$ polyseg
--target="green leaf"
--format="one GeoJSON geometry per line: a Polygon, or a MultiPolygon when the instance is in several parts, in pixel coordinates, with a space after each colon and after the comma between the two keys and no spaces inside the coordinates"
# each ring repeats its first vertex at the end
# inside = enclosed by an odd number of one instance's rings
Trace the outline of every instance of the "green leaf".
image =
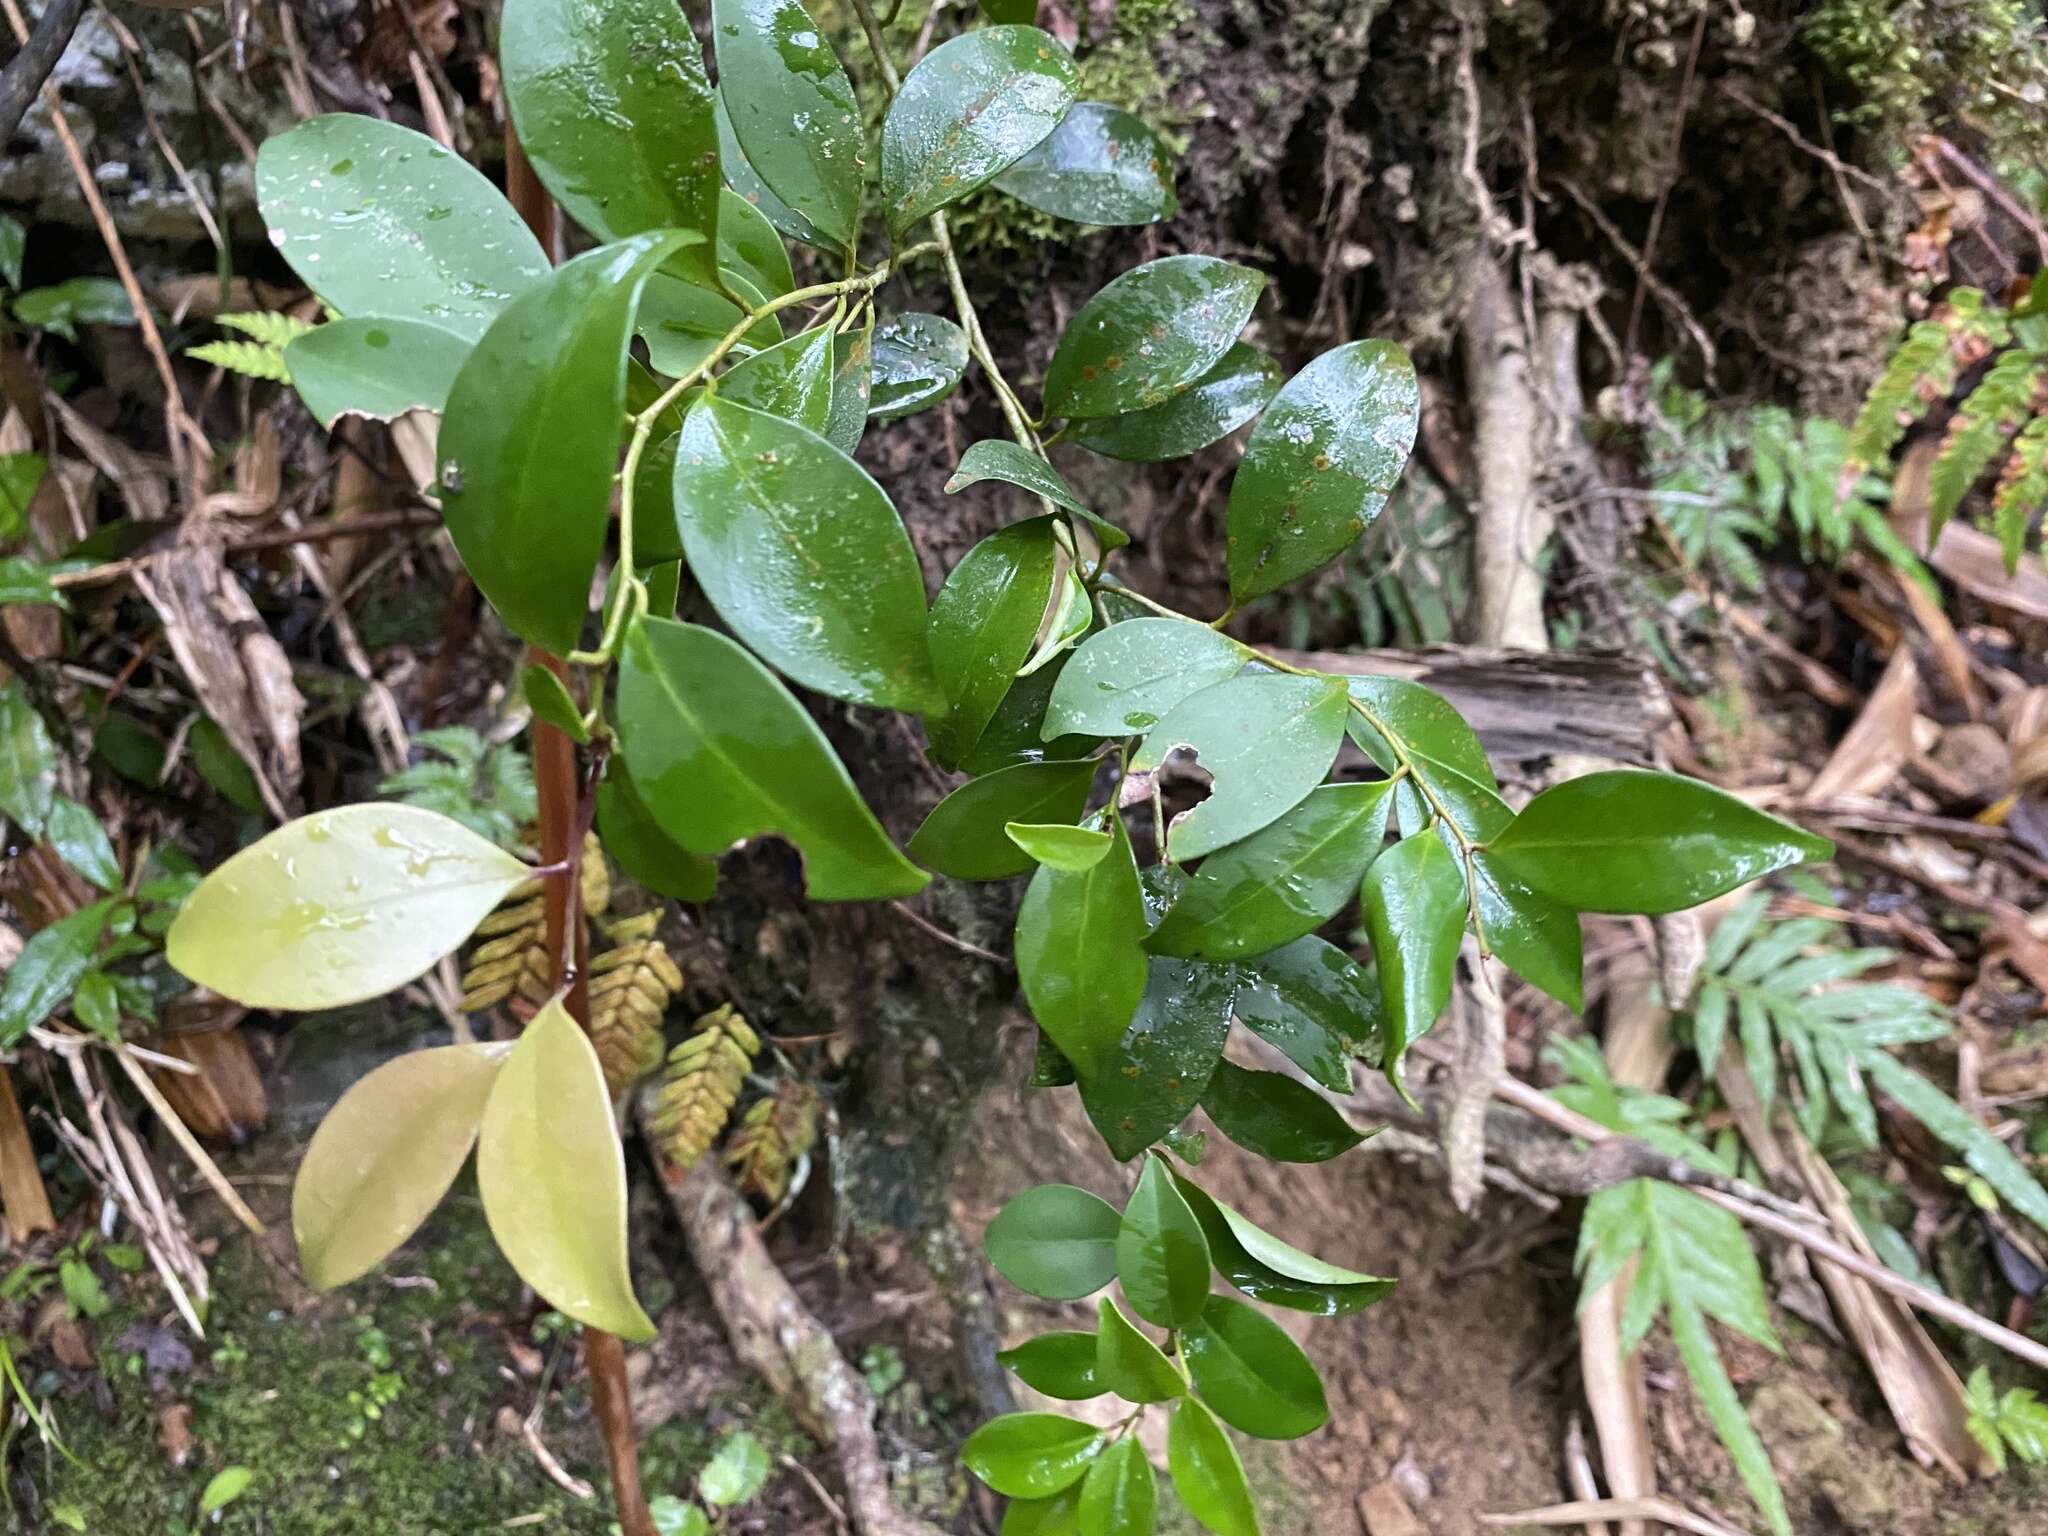
{"type": "Polygon", "coordinates": [[[1147,943],[1154,953],[1226,960],[1264,953],[1312,932],[1353,898],[1365,868],[1379,852],[1386,828],[1391,782],[1321,785],[1299,804],[1256,834],[1208,856],[1147,943]]]}
{"type": "Polygon", "coordinates": [[[627,1186],[624,1156],[602,1067],[588,1037],[555,998],[538,1012],[505,1059],[485,1104],[477,1146],[477,1181],[488,1224],[499,1247],[520,1277],[554,1309],[588,1326],[634,1341],[651,1339],[656,1331],[633,1295],[627,1251],[627,1186]]]}
{"type": "Polygon", "coordinates": [[[121,1008],[118,989],[115,980],[102,971],[88,969],[76,982],[69,1002],[73,1020],[110,1041],[121,1040],[120,1023],[121,1008]]]}
{"type": "Polygon", "coordinates": [[[66,796],[53,796],[51,810],[44,829],[44,838],[69,866],[103,891],[116,892],[121,887],[121,871],[112,846],[105,831],[91,810],[66,796]]]}
{"type": "Polygon", "coordinates": [[[1115,624],[1084,641],[1061,672],[1046,709],[1041,735],[1048,740],[1070,733],[1116,736],[1149,730],[1182,701],[1238,675],[1250,653],[1243,645],[1203,625],[1177,619],[1143,618],[1115,624]]]}
{"type": "Polygon", "coordinates": [[[1181,1329],[1200,1320],[1209,1297],[1210,1256],[1200,1226],[1162,1158],[1148,1157],[1124,1213],[1116,1242],[1116,1274],[1124,1294],[1139,1317],[1158,1326],[1181,1329]]]}
{"type": "Polygon", "coordinates": [[[1038,7],[1038,0],[979,0],[979,8],[991,22],[1008,25],[1029,25],[1035,21],[1038,7]]]}
{"type": "Polygon", "coordinates": [[[1495,862],[1539,891],[1579,911],[1660,914],[1698,905],[1736,886],[1794,864],[1830,858],[1834,845],[1701,782],[1665,774],[1619,770],[1589,774],[1554,786],[1534,797],[1491,849],[1495,862]]]}
{"type": "Polygon", "coordinates": [[[1396,1282],[1354,1271],[1314,1258],[1273,1236],[1178,1175],[1175,1182],[1201,1224],[1217,1271],[1236,1289],[1263,1302],[1321,1316],[1349,1315],[1382,1298],[1396,1282]]]}
{"type": "Polygon", "coordinates": [[[1246,1433],[1265,1439],[1293,1439],[1319,1428],[1329,1417],[1322,1386],[1313,1365],[1281,1327],[1243,1302],[1221,1295],[1210,1298],[1200,1318],[1187,1328],[1182,1342],[1183,1356],[1201,1400],[1223,1420],[1246,1433]]]}
{"type": "Polygon", "coordinates": [[[682,10],[670,0],[507,0],[501,15],[498,54],[505,98],[522,147],[544,185],[576,222],[604,242],[659,229],[693,231],[700,240],[678,254],[676,269],[714,280],[720,170],[713,98],[699,45],[682,10]]]}
{"type": "Polygon", "coordinates": [[[712,858],[745,840],[772,833],[792,842],[805,861],[807,889],[813,900],[883,899],[912,894],[929,882],[890,842],[814,721],[762,665],[729,638],[698,626],[648,618],[628,627],[619,669],[618,714],[623,754],[635,786],[662,829],[684,850],[712,858]]]}
{"type": "Polygon", "coordinates": [[[0,687],[0,810],[30,838],[41,837],[54,800],[57,769],[56,749],[43,719],[32,703],[19,677],[0,687]]]}
{"type": "Polygon", "coordinates": [[[957,389],[969,361],[969,343],[964,331],[950,319],[927,313],[913,312],[898,315],[875,326],[872,357],[872,386],[867,413],[872,419],[886,421],[907,416],[944,400],[957,389]]]}
{"type": "Polygon", "coordinates": [[[53,577],[68,570],[84,569],[83,563],[69,561],[46,566],[20,557],[0,557],[0,606],[42,604],[68,610],[70,605],[62,593],[53,583],[53,577]]]}
{"type": "Polygon", "coordinates": [[[997,480],[1024,488],[1079,517],[1094,530],[1105,550],[1123,547],[1129,542],[1128,535],[1084,505],[1064,480],[1045,458],[1005,439],[986,439],[970,446],[944,488],[948,495],[985,480],[997,480]]]}
{"type": "Polygon", "coordinates": [[[597,791],[596,824],[604,850],[632,880],[657,894],[688,903],[709,901],[716,886],[717,866],[713,861],[677,845],[645,805],[634,786],[624,756],[614,759],[597,791]]]}
{"type": "Polygon", "coordinates": [[[1034,1389],[1046,1395],[1066,1401],[1079,1401],[1101,1396],[1110,1388],[1097,1374],[1098,1336],[1091,1332],[1057,1331],[1037,1336],[1016,1347],[997,1353],[997,1361],[1034,1389]]]}
{"type": "Polygon", "coordinates": [[[1733,1385],[1726,1374],[1703,1318],[1693,1306],[1675,1300],[1667,1311],[1673,1340],[1701,1405],[1775,1536],[1792,1536],[1793,1529],[1766,1448],[1751,1425],[1733,1385]]]}
{"type": "Polygon", "coordinates": [[[1348,677],[1346,686],[1357,708],[1349,726],[1354,738],[1383,770],[1392,774],[1401,762],[1385,739],[1388,733],[1400,741],[1408,756],[1450,769],[1491,792],[1499,788],[1484,749],[1475,732],[1450,703],[1434,691],[1409,680],[1380,676],[1348,677]]]}
{"type": "Polygon", "coordinates": [[[971,1435],[961,1450],[961,1459],[971,1472],[996,1492],[1012,1498],[1044,1499],[1080,1481],[1102,1448],[1106,1437],[1099,1428],[1061,1415],[1046,1413],[1014,1413],[993,1419],[971,1435]]]}
{"type": "Polygon", "coordinates": [[[934,751],[942,762],[957,763],[976,746],[1031,652],[1051,598],[1057,559],[1053,518],[1041,517],[1003,527],[972,547],[950,573],[931,607],[928,643],[934,670],[949,707],[945,716],[928,724],[934,751]]]}
{"type": "Polygon", "coordinates": [[[718,259],[721,268],[732,268],[765,298],[781,297],[794,290],[796,283],[789,253],[781,234],[760,209],[729,187],[722,190],[719,198],[718,259]]]}
{"type": "Polygon", "coordinates": [[[1312,935],[1235,967],[1239,982],[1234,1008],[1240,1023],[1278,1049],[1317,1082],[1337,1093],[1350,1092],[1350,1060],[1355,1056],[1377,1060],[1384,1035],[1383,1005],[1373,979],[1342,950],[1312,935]]]}
{"type": "Polygon", "coordinates": [[[1014,952],[1019,979],[1035,1019],[1086,1078],[1098,1072],[1129,1024],[1146,988],[1145,913],[1134,859],[1120,818],[1110,817],[1113,846],[1106,857],[1079,871],[1042,863],[1029,884],[1016,921],[1014,952]]]}
{"type": "Polygon", "coordinates": [[[1064,823],[1032,823],[1010,822],[1003,827],[1006,837],[1031,860],[1043,866],[1064,872],[1078,873],[1090,870],[1101,864],[1116,842],[1112,833],[1064,823]]]}
{"type": "Polygon", "coordinates": [[[1074,758],[1093,754],[1101,744],[1099,736],[1065,733],[1048,742],[1040,739],[1048,701],[1073,652],[1067,650],[1011,684],[979,738],[959,765],[964,772],[981,773],[1016,762],[1074,758]]]}
{"type": "Polygon", "coordinates": [[[1114,1156],[1121,1161],[1135,1157],[1182,1123],[1197,1105],[1220,1061],[1231,1021],[1236,979],[1233,969],[1164,958],[1150,960],[1145,992],[1127,1030],[1101,1069],[1079,1081],[1082,1104],[1114,1156]]]}
{"type": "Polygon", "coordinates": [[[480,172],[424,135],[379,119],[355,114],[327,114],[264,141],[257,158],[255,193],[272,242],[297,274],[336,314],[425,322],[475,342],[510,301],[548,275],[549,260],[514,209],[480,172]]]}
{"type": "MultiPolygon", "coordinates": [[[[634,316],[634,333],[647,344],[649,366],[657,373],[674,379],[699,367],[744,317],[739,307],[728,298],[694,280],[658,271],[647,280],[634,316]]],[[[747,329],[733,353],[742,356],[783,340],[783,331],[778,317],[767,313],[747,329]]],[[[752,303],[756,296],[747,292],[745,280],[729,269],[722,274],[731,287],[752,303]]]]}
{"type": "Polygon", "coordinates": [[[887,495],[859,466],[821,437],[791,422],[710,396],[689,411],[676,454],[675,501],[691,573],[722,618],[755,652],[794,680],[826,694],[875,707],[934,713],[941,703],[926,641],[927,616],[921,572],[907,533],[887,495]]]}
{"type": "Polygon", "coordinates": [[[1115,1209],[1095,1195],[1069,1185],[1039,1185],[1013,1198],[989,1225],[984,1241],[990,1260],[1006,1279],[1029,1294],[1052,1300],[1079,1299],[1102,1289],[1116,1274],[1116,1247],[1121,1220],[1115,1209]]]}
{"type": "Polygon", "coordinates": [[[470,339],[426,322],[375,317],[356,317],[327,323],[294,339],[283,351],[291,383],[321,426],[331,428],[344,414],[389,421],[411,410],[444,411],[454,380],[473,348],[470,339]]]}
{"type": "Polygon", "coordinates": [[[786,419],[822,436],[831,422],[831,397],[835,357],[833,328],[827,323],[741,359],[719,377],[719,398],[786,419]]]}
{"type": "Polygon", "coordinates": [[[1963,1159],[1964,1163],[1993,1187],[2006,1203],[2043,1230],[2048,1230],[2048,1194],[2003,1142],[1989,1133],[1978,1120],[1922,1076],[1874,1047],[1859,1053],[1858,1060],[1876,1088],[1902,1106],[1963,1159]]]}
{"type": "Polygon", "coordinates": [[[1198,1399],[1188,1398],[1176,1405],[1169,1421],[1168,1455],[1170,1472],[1177,1493],[1186,1510],[1215,1536],[1260,1536],[1257,1516],[1241,1462],[1234,1446],[1209,1409],[1198,1399]]]}
{"type": "Polygon", "coordinates": [[[842,247],[851,247],[857,234],[864,154],[863,117],[851,83],[822,31],[796,0],[713,0],[712,15],[721,100],[748,164],[781,201],[842,247]]]}
{"type": "Polygon", "coordinates": [[[451,388],[438,442],[444,518],[465,568],[513,633],[559,655],[576,648],[587,606],[590,580],[603,549],[624,419],[627,341],[641,285],[680,237],[655,233],[591,251],[568,262],[509,306],[466,359],[451,388]]]}
{"type": "Polygon", "coordinates": [[[31,935],[0,982],[0,1049],[11,1047],[63,1005],[91,964],[115,903],[105,899],[67,915],[31,935]]]}
{"type": "Polygon", "coordinates": [[[521,669],[521,691],[536,719],[561,731],[579,744],[586,744],[590,738],[581,713],[561,677],[549,667],[533,662],[521,669]]]}
{"type": "Polygon", "coordinates": [[[835,334],[831,408],[823,436],[844,454],[852,457],[865,432],[873,387],[872,366],[875,323],[870,311],[859,329],[835,334]]]}
{"type": "Polygon", "coordinates": [[[202,1491],[198,1509],[199,1517],[203,1520],[221,1510],[244,1494],[252,1483],[255,1474],[249,1467],[229,1466],[213,1476],[202,1491]]]}
{"type": "Polygon", "coordinates": [[[47,460],[41,455],[29,452],[0,454],[0,538],[14,538],[24,530],[29,506],[47,471],[47,460]]]}
{"type": "Polygon", "coordinates": [[[47,330],[70,341],[77,341],[77,325],[135,325],[136,318],[125,288],[116,279],[98,276],[82,276],[20,294],[13,304],[14,317],[26,326],[47,330]]]}
{"type": "Polygon", "coordinates": [[[1051,1498],[1030,1500],[1011,1500],[1005,1512],[1000,1529],[1000,1536],[1082,1536],[1079,1520],[1081,1486],[1077,1483],[1051,1498]]]}
{"type": "Polygon", "coordinates": [[[1097,768],[1092,759],[1075,761],[1021,764],[966,782],[938,804],[906,845],[910,857],[938,873],[962,880],[998,880],[1029,871],[1037,861],[1005,831],[1010,823],[1072,823],[1084,810],[1097,768]]]}
{"type": "Polygon", "coordinates": [[[1489,851],[1479,851],[1471,859],[1479,930],[1489,950],[1513,971],[1575,1012],[1583,1008],[1583,941],[1578,913],[1532,888],[1489,851]]]}
{"type": "Polygon", "coordinates": [[[714,1536],[710,1520],[699,1506],[672,1495],[660,1495],[650,1501],[649,1512],[656,1536],[714,1536]]]}
{"type": "Polygon", "coordinates": [[[1218,1128],[1232,1141],[1271,1160],[1298,1163],[1322,1162],[1351,1149],[1365,1139],[1328,1100],[1292,1078],[1276,1072],[1252,1071],[1221,1061],[1202,1098],[1202,1105],[1218,1128]]]}
{"type": "Polygon", "coordinates": [[[1192,860],[1252,834],[1300,803],[1324,777],[1341,742],[1348,705],[1341,680],[1255,672],[1235,677],[1189,696],[1166,713],[1145,738],[1131,765],[1134,771],[1156,770],[1176,749],[1191,748],[1213,781],[1208,799],[1174,819],[1168,834],[1168,852],[1175,861],[1192,860]]]}
{"type": "Polygon", "coordinates": [[[1237,343],[1192,384],[1154,407],[1075,423],[1067,435],[1074,441],[1105,457],[1134,462],[1160,462],[1191,454],[1240,428],[1263,410],[1280,388],[1281,376],[1278,366],[1269,356],[1249,344],[1237,343]]]}
{"type": "Polygon", "coordinates": [[[447,817],[402,803],[349,805],[292,820],[216,867],[185,900],[166,938],[166,955],[173,967],[195,982],[251,1007],[300,1010],[333,1008],[377,997],[414,979],[457,948],[510,891],[533,876],[528,866],[447,817]]]}
{"type": "Polygon", "coordinates": [[[1076,74],[1072,57],[1048,34],[1030,26],[993,26],[958,35],[928,53],[906,76],[885,117],[881,138],[881,188],[891,232],[897,234],[993,180],[1052,132],[1076,97],[1076,74]]]}
{"type": "Polygon", "coordinates": [[[208,785],[239,809],[252,815],[264,815],[266,807],[262,792],[251,769],[229,740],[223,728],[210,717],[201,717],[190,732],[189,739],[194,765],[208,785]]]}
{"type": "MultiPolygon", "coordinates": [[[[728,187],[738,197],[756,209],[781,234],[823,250],[837,250],[837,243],[784,203],[761,179],[746,158],[734,132],[727,108],[721,98],[715,104],[714,113],[721,165],[728,187]]],[[[724,203],[721,199],[721,237],[724,230],[724,203]]]]}
{"type": "Polygon", "coordinates": [[[767,1451],[753,1434],[741,1430],[728,1435],[719,1445],[711,1459],[698,1475],[697,1490],[705,1504],[715,1511],[733,1508],[760,1494],[773,1469],[767,1451]]]}
{"type": "Polygon", "coordinates": [[[1079,1512],[1081,1527],[1092,1536],[1152,1536],[1157,1510],[1156,1476],[1137,1437],[1128,1434],[1103,1451],[1082,1482],[1079,1512]]]}
{"type": "Polygon", "coordinates": [[[476,1141],[487,1098],[512,1047],[505,1043],[431,1048],[395,1057],[356,1082],[329,1111],[307,1148],[292,1189],[292,1227],[306,1277],[315,1290],[330,1290],[368,1273],[413,1235],[444,1197],[476,1141]]]}
{"type": "Polygon", "coordinates": [[[22,278],[22,268],[26,239],[26,228],[17,218],[0,214],[0,279],[10,288],[19,289],[22,278]]]}
{"type": "Polygon", "coordinates": [[[1096,1374],[1103,1385],[1127,1401],[1140,1404],[1169,1401],[1187,1391],[1184,1379],[1156,1344],[1129,1321],[1107,1295],[1100,1299],[1096,1374]]]}
{"type": "Polygon", "coordinates": [[[1380,856],[1366,872],[1362,890],[1363,909],[1379,970],[1386,1033],[1383,1066],[1389,1077],[1398,1082],[1400,1063],[1409,1045],[1431,1028],[1449,1000],[1467,911],[1464,881],[1456,860],[1433,831],[1423,831],[1408,837],[1380,856]]]}
{"type": "Polygon", "coordinates": [[[1089,299],[1066,326],[1048,367],[1044,396],[1049,415],[1090,420],[1155,408],[1208,373],[1235,344],[1266,282],[1263,273],[1210,256],[1185,255],[1159,259],[1124,272],[1089,299]]]}
{"type": "Polygon", "coordinates": [[[1234,478],[1227,509],[1229,582],[1233,600],[1241,604],[1316,570],[1349,547],[1378,513],[1397,484],[1416,437],[1421,401],[1415,370],[1406,352],[1393,342],[1364,339],[1319,356],[1285,385],[1260,417],[1234,478]]]}
{"type": "Polygon", "coordinates": [[[1178,210],[1170,151],[1140,118],[1108,103],[1076,102],[1054,131],[995,180],[996,187],[1039,211],[1079,223],[1098,226],[1144,225],[1172,217],[1178,210]]]}

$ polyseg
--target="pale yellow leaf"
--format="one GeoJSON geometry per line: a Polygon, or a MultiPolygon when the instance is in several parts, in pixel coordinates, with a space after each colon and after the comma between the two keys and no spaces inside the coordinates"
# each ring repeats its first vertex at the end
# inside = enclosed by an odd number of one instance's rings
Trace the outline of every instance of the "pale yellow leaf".
{"type": "Polygon", "coordinates": [[[307,1279],[317,1289],[331,1289],[367,1273],[414,1233],[447,1192],[475,1141],[489,1091],[513,1046],[510,1042],[425,1049],[394,1058],[360,1080],[338,1101],[317,1130],[301,1163],[293,1193],[293,1228],[307,1279]]]}
{"type": "Polygon", "coordinates": [[[414,979],[457,948],[509,891],[533,875],[529,867],[451,819],[423,809],[396,803],[347,806],[296,819],[218,866],[186,900],[167,936],[169,962],[192,980],[252,1007],[301,1010],[331,1008],[376,997],[414,979]]]}
{"type": "Polygon", "coordinates": [[[627,1257],[627,1188],[623,1150],[598,1056],[557,996],[536,1015],[503,1066],[484,1109],[476,1168],[486,1216],[498,1245],[521,1278],[555,1309],[591,1327],[637,1341],[653,1337],[653,1326],[633,1295],[627,1257]]]}

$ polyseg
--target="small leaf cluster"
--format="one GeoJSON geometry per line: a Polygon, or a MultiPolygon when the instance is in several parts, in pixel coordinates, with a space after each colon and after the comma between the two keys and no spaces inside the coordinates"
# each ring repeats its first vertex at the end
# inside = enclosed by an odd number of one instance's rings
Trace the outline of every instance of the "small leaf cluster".
{"type": "Polygon", "coordinates": [[[524,751],[508,743],[486,743],[476,731],[462,725],[425,730],[412,737],[424,760],[383,779],[377,793],[450,818],[503,848],[517,848],[523,832],[532,825],[538,810],[531,765],[524,751]]]}
{"type": "MultiPolygon", "coordinates": [[[[773,1470],[769,1454],[754,1435],[742,1429],[726,1436],[698,1476],[696,1486],[698,1504],[669,1493],[650,1500],[649,1511],[657,1536],[712,1536],[713,1531],[723,1529],[726,1516],[759,1495],[773,1470]]],[[[615,1524],[609,1528],[616,1534],[620,1528],[615,1524]]]]}
{"type": "Polygon", "coordinates": [[[1212,1270],[1238,1291],[1263,1302],[1322,1316],[1347,1315],[1381,1298],[1393,1283],[1316,1260],[1263,1231],[1180,1175],[1161,1157],[1148,1157],[1123,1212],[1072,1185],[1039,1186],[1013,1199],[990,1225],[986,1240],[989,1257],[1004,1277],[1031,1295],[1077,1301],[1116,1283],[1137,1323],[1110,1296],[1100,1297],[1097,1330],[1044,1333],[998,1356],[1027,1385],[1049,1397],[1076,1402],[1114,1394],[1131,1408],[1111,1429],[1057,1413],[1025,1412],[997,1418],[975,1432],[961,1452],[970,1471],[1013,1501],[1003,1527],[1006,1533],[1082,1530],[1102,1536],[1150,1536],[1157,1509],[1156,1477],[1133,1431],[1149,1405],[1169,1405],[1169,1467],[1179,1498],[1192,1515],[1218,1536],[1255,1536],[1258,1520],[1238,1453],[1223,1425],[1262,1439],[1293,1439],[1315,1430],[1328,1418],[1323,1388],[1312,1363],[1281,1326],[1236,1297],[1212,1293],[1212,1270]],[[1163,1343],[1144,1331],[1139,1322],[1165,1330],[1163,1343]]]}
{"type": "Polygon", "coordinates": [[[1965,1387],[1966,1429],[1983,1449],[1999,1472],[2006,1469],[2009,1454],[2032,1466],[2048,1461],[2048,1406],[2040,1402],[2034,1388],[2014,1387],[1999,1395],[1987,1367],[1980,1365],[1973,1370],[1965,1387]]]}
{"type": "Polygon", "coordinates": [[[240,333],[240,337],[217,340],[187,348],[187,356],[247,377],[290,384],[290,373],[284,358],[285,347],[314,328],[311,323],[286,314],[259,312],[224,312],[215,318],[221,327],[240,333]]]}

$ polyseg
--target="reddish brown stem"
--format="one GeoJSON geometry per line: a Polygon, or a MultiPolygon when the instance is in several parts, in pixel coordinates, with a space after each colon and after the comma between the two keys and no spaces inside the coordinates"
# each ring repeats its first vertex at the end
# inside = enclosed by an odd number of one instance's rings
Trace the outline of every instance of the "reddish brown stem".
{"type": "MultiPolygon", "coordinates": [[[[552,965],[552,986],[569,985],[564,1004],[573,1018],[588,1030],[587,932],[579,914],[580,882],[575,873],[586,828],[575,744],[564,732],[538,719],[533,722],[535,779],[539,806],[541,863],[570,865],[570,877],[544,882],[545,941],[552,965]]],[[[657,1536],[641,1484],[622,1340],[612,1334],[585,1327],[582,1344],[595,1408],[605,1441],[620,1527],[625,1536],[657,1536]]],[[[507,194],[552,260],[559,254],[559,214],[507,125],[507,194]]],[[[570,683],[568,668],[560,658],[534,647],[528,657],[570,683]]]]}

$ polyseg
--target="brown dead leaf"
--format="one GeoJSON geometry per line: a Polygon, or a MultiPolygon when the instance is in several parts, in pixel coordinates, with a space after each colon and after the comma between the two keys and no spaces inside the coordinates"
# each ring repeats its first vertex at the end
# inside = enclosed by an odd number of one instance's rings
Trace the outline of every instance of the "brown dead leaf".
{"type": "Polygon", "coordinates": [[[97,1359],[81,1323],[67,1312],[62,1312],[52,1320],[48,1332],[48,1342],[55,1357],[65,1369],[80,1372],[92,1371],[97,1368],[97,1359]]]}
{"type": "Polygon", "coordinates": [[[194,1445],[192,1430],[193,1411],[189,1403],[177,1402],[163,1406],[158,1415],[157,1440],[172,1467],[184,1467],[190,1459],[194,1445]]]}
{"type": "Polygon", "coordinates": [[[1859,716],[1805,792],[1809,804],[1829,801],[1848,796],[1873,796],[1890,785],[1916,750],[1914,727],[1919,687],[1918,671],[1908,646],[1896,647],[1881,679],[1859,716]]]}
{"type": "Polygon", "coordinates": [[[169,517],[171,506],[171,467],[168,462],[136,451],[114,436],[97,428],[61,397],[49,396],[50,405],[67,435],[88,460],[114,483],[134,520],[157,523],[169,517]]]}

